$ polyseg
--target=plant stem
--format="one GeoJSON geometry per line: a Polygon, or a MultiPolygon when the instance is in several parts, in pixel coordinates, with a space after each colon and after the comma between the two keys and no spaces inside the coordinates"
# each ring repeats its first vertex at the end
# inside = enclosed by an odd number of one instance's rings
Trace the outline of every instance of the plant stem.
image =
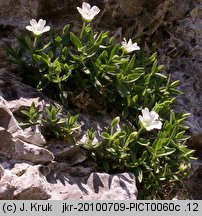
{"type": "Polygon", "coordinates": [[[36,38],[35,36],[33,46],[35,48],[37,40],[37,36],[36,38]]]}
{"type": "Polygon", "coordinates": [[[80,36],[81,40],[82,39],[84,31],[86,26],[86,22],[84,21],[83,20],[83,24],[80,36]]]}
{"type": "Polygon", "coordinates": [[[143,129],[144,127],[142,125],[141,127],[137,133],[136,137],[138,137],[140,133],[143,129]]]}

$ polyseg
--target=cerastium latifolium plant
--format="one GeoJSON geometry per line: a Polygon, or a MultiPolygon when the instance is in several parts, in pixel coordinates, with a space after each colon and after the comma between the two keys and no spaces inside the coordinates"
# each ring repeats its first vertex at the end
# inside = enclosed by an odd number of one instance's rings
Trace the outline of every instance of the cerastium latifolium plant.
{"type": "MultiPolygon", "coordinates": [[[[154,198],[165,197],[164,192],[176,182],[180,181],[187,176],[187,170],[191,165],[191,161],[194,151],[187,148],[186,142],[189,138],[186,134],[187,127],[184,122],[189,114],[177,113],[173,112],[173,105],[177,97],[181,93],[177,88],[179,81],[172,81],[171,76],[163,73],[164,67],[158,64],[157,53],[152,54],[149,58],[139,46],[130,39],[128,41],[124,38],[121,44],[117,43],[107,32],[94,32],[91,26],[91,22],[100,11],[98,7],[90,5],[84,2],[81,8],[77,8],[82,17],[83,25],[79,36],[71,31],[70,25],[66,25],[60,34],[47,27],[44,20],[35,21],[31,20],[28,30],[33,32],[34,40],[27,37],[18,37],[19,46],[15,49],[10,48],[9,52],[13,58],[13,62],[19,66],[24,81],[36,87],[41,91],[50,96],[54,95],[65,106],[75,106],[69,98],[69,91],[75,97],[89,93],[91,100],[105,100],[103,109],[107,110],[109,115],[116,116],[109,127],[101,135],[102,141],[96,142],[96,131],[89,128],[87,135],[88,139],[82,146],[89,151],[89,156],[98,163],[103,170],[112,173],[129,171],[134,173],[138,181],[140,198],[154,198]],[[46,37],[42,37],[43,32],[51,33],[46,37]]],[[[57,138],[74,135],[73,131],[78,129],[76,122],[78,116],[72,117],[68,114],[67,121],[60,117],[60,109],[50,107],[47,111],[48,118],[42,121],[45,128],[57,138]]],[[[35,114],[24,113],[29,116],[31,125],[37,122],[35,114]]]]}
{"type": "Polygon", "coordinates": [[[27,117],[27,122],[21,123],[21,126],[25,127],[27,126],[31,126],[39,124],[39,117],[40,113],[37,109],[34,102],[32,102],[32,103],[29,110],[24,110],[20,111],[27,117]]]}
{"type": "Polygon", "coordinates": [[[21,122],[21,126],[26,127],[30,126],[37,125],[41,126],[43,134],[44,134],[47,139],[55,139],[53,138],[69,141],[73,141],[74,145],[75,143],[74,135],[77,133],[81,126],[77,121],[78,117],[78,115],[73,116],[68,112],[66,115],[62,114],[62,107],[56,107],[52,105],[45,110],[45,114],[42,114],[42,111],[37,111],[34,101],[32,104],[29,110],[22,110],[21,112],[28,117],[27,121],[22,123],[21,122]]]}

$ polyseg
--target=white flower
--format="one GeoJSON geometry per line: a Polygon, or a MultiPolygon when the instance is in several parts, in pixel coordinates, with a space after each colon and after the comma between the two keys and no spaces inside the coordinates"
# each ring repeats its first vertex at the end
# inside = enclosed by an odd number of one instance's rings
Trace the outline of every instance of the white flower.
{"type": "Polygon", "coordinates": [[[100,9],[96,6],[94,6],[91,8],[90,4],[89,4],[85,2],[82,3],[82,8],[78,7],[77,8],[77,9],[83,18],[86,22],[91,22],[94,18],[100,11],[100,9]]]}
{"type": "Polygon", "coordinates": [[[49,26],[45,26],[46,22],[46,20],[40,19],[37,24],[37,21],[34,19],[33,18],[30,22],[30,25],[32,26],[26,26],[26,29],[30,31],[32,31],[35,36],[40,36],[41,34],[50,30],[50,27],[49,26]]]}
{"type": "Polygon", "coordinates": [[[143,110],[142,108],[142,115],[143,116],[139,115],[139,119],[141,122],[144,128],[146,128],[146,130],[150,131],[156,128],[157,129],[161,129],[162,127],[162,123],[159,119],[159,115],[154,111],[149,112],[149,109],[148,108],[144,108],[143,110]]]}
{"type": "Polygon", "coordinates": [[[140,50],[140,47],[136,45],[138,44],[136,43],[133,44],[131,38],[128,42],[128,44],[125,38],[124,39],[121,44],[123,45],[121,46],[125,51],[125,52],[129,53],[134,51],[135,50],[140,50]]]}

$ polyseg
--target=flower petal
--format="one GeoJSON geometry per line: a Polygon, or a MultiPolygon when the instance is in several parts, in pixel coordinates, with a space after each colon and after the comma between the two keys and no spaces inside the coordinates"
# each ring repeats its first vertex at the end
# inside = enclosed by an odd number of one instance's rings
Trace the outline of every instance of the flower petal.
{"type": "Polygon", "coordinates": [[[33,27],[37,26],[37,21],[34,19],[33,18],[30,22],[31,26],[33,26],[33,27]]]}
{"type": "Polygon", "coordinates": [[[40,19],[38,22],[38,26],[37,24],[38,30],[42,30],[44,27],[46,23],[46,20],[40,19]]]}
{"type": "Polygon", "coordinates": [[[97,6],[93,6],[90,10],[94,15],[95,17],[100,11],[100,10],[97,6]]]}
{"type": "Polygon", "coordinates": [[[146,108],[142,109],[143,118],[148,118],[149,116],[149,110],[146,106],[146,108]]]}
{"type": "Polygon", "coordinates": [[[90,4],[89,4],[85,2],[83,2],[82,5],[82,9],[87,11],[90,10],[91,7],[90,4]]]}
{"type": "Polygon", "coordinates": [[[43,32],[46,32],[50,30],[50,26],[46,26],[43,28],[43,32]]]}
{"type": "Polygon", "coordinates": [[[161,129],[162,127],[162,122],[160,121],[155,121],[152,123],[153,127],[154,125],[156,129],[161,129]]]}
{"type": "Polygon", "coordinates": [[[162,122],[160,121],[153,121],[155,122],[151,122],[151,124],[146,127],[147,130],[160,129],[162,128],[162,122]]]}
{"type": "Polygon", "coordinates": [[[132,45],[131,48],[133,51],[136,50],[140,50],[140,47],[136,45],[138,44],[136,43],[132,45]]]}
{"type": "Polygon", "coordinates": [[[34,31],[33,30],[32,26],[26,26],[26,29],[30,31],[34,31]]]}
{"type": "Polygon", "coordinates": [[[159,116],[155,111],[151,111],[150,113],[153,119],[155,120],[159,118],[159,116]]]}
{"type": "Polygon", "coordinates": [[[77,10],[78,10],[81,15],[82,13],[82,8],[78,7],[77,6],[77,10]]]}
{"type": "Polygon", "coordinates": [[[153,125],[149,125],[144,127],[147,129],[145,130],[150,131],[154,129],[154,126],[153,125]]]}
{"type": "Polygon", "coordinates": [[[132,46],[132,41],[131,38],[128,42],[127,46],[128,44],[128,46],[132,46]]]}
{"type": "Polygon", "coordinates": [[[143,117],[140,115],[138,116],[140,121],[143,122],[143,117]]]}

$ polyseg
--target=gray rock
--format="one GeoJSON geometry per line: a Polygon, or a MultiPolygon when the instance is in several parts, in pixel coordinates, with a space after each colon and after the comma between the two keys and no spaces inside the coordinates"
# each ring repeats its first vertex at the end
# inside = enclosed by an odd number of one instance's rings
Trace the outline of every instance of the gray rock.
{"type": "MultiPolygon", "coordinates": [[[[20,26],[22,23],[22,21],[26,21],[29,20],[30,17],[35,17],[37,16],[38,0],[33,0],[29,1],[23,0],[18,1],[12,0],[5,1],[1,0],[0,3],[1,7],[0,20],[1,20],[0,24],[2,24],[10,26],[10,30],[14,30],[13,29],[12,27],[16,25],[20,26]]],[[[5,29],[5,33],[7,31],[9,31],[9,29],[5,29]]]]}
{"type": "Polygon", "coordinates": [[[201,183],[202,175],[202,161],[200,160],[196,161],[193,161],[192,164],[192,168],[190,170],[190,176],[185,182],[186,187],[189,191],[189,192],[192,196],[191,198],[195,200],[201,200],[202,198],[202,187],[201,183]]]}
{"type": "Polygon", "coordinates": [[[4,170],[2,166],[0,164],[0,180],[1,178],[4,174],[4,170]]]}
{"type": "Polygon", "coordinates": [[[40,130],[39,126],[37,125],[35,126],[34,126],[24,129],[23,134],[22,140],[24,140],[31,143],[36,145],[39,146],[44,146],[46,143],[46,141],[40,130]]]}
{"type": "Polygon", "coordinates": [[[40,163],[43,164],[51,161],[54,160],[54,156],[51,152],[46,149],[39,147],[38,146],[26,143],[21,140],[16,140],[15,145],[15,149],[14,149],[12,157],[15,159],[17,159],[29,161],[36,163],[40,163]]]}
{"type": "Polygon", "coordinates": [[[14,137],[17,132],[18,134],[23,131],[22,130],[19,126],[16,120],[13,116],[11,111],[6,107],[6,102],[0,95],[0,127],[4,128],[14,137]]]}
{"type": "Polygon", "coordinates": [[[14,142],[13,142],[11,134],[6,130],[4,128],[0,127],[0,155],[8,155],[8,150],[9,152],[14,145],[14,142]]]}
{"type": "MultiPolygon", "coordinates": [[[[68,199],[87,200],[106,199],[113,200],[111,199],[120,200],[134,200],[137,196],[137,189],[135,183],[135,178],[133,174],[127,173],[122,173],[115,175],[111,175],[104,173],[94,173],[86,168],[80,166],[77,170],[78,172],[76,176],[66,172],[68,171],[72,172],[72,168],[68,167],[64,168],[64,164],[62,165],[57,164],[45,166],[32,164],[14,160],[6,162],[0,162],[0,167],[2,171],[2,176],[0,180],[0,199],[31,199],[46,199],[57,200],[55,199],[64,200],[68,199]],[[80,176],[78,175],[83,172],[84,176],[80,176]]],[[[76,172],[75,167],[73,172],[76,172]]]]}
{"type": "Polygon", "coordinates": [[[12,199],[12,195],[14,191],[14,187],[12,187],[12,185],[10,183],[2,181],[0,181],[0,198],[1,200],[5,200],[12,199]]]}
{"type": "Polygon", "coordinates": [[[84,200],[90,199],[97,200],[111,200],[109,199],[116,200],[128,200],[132,199],[133,200],[137,198],[137,191],[135,178],[133,174],[131,173],[123,173],[111,175],[104,173],[92,173],[87,180],[87,184],[90,189],[93,193],[91,195],[90,193],[84,197],[84,200]]]}
{"type": "Polygon", "coordinates": [[[137,199],[137,190],[135,182],[135,178],[133,174],[126,173],[122,173],[115,175],[111,175],[104,173],[91,173],[89,177],[84,177],[80,178],[71,176],[71,175],[59,172],[55,172],[47,177],[48,181],[51,183],[52,193],[52,197],[49,199],[63,199],[72,200],[70,199],[79,200],[101,200],[99,199],[106,200],[132,200],[137,199]],[[55,178],[52,176],[55,175],[55,178]]]}
{"type": "Polygon", "coordinates": [[[45,178],[40,171],[39,172],[38,166],[31,166],[26,169],[26,171],[22,175],[16,178],[12,179],[11,184],[14,185],[15,185],[16,189],[13,194],[13,199],[46,199],[50,198],[50,194],[48,192],[48,186],[47,182],[45,178]],[[22,183],[23,181],[23,185],[22,183]]]}
{"type": "Polygon", "coordinates": [[[53,153],[57,161],[58,160],[64,160],[66,161],[68,165],[72,166],[76,164],[82,163],[84,161],[88,158],[85,150],[81,149],[79,145],[66,142],[62,141],[50,141],[49,140],[47,149],[53,153]]]}
{"type": "MultiPolygon", "coordinates": [[[[47,143],[39,130],[38,126],[33,127],[31,128],[27,128],[27,129],[23,131],[16,120],[11,111],[8,107],[9,102],[5,101],[0,95],[0,143],[1,141],[0,150],[0,154],[5,156],[9,156],[8,153],[9,150],[16,145],[15,148],[20,149],[16,147],[19,146],[18,142],[22,142],[19,140],[22,140],[29,143],[41,146],[47,143]]],[[[20,101],[17,103],[20,104],[20,101]]]]}

